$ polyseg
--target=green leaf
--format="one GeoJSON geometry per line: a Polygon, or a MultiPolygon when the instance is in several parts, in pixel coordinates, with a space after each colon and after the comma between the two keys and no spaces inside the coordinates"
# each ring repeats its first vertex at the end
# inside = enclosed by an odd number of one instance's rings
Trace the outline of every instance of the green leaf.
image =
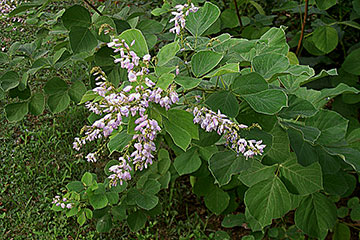
{"type": "Polygon", "coordinates": [[[114,206],[111,208],[111,212],[114,217],[115,220],[117,220],[121,221],[125,219],[126,219],[126,206],[122,205],[118,205],[120,206],[114,206]]]}
{"type": "Polygon", "coordinates": [[[159,174],[164,175],[169,169],[171,165],[171,161],[170,158],[169,153],[166,149],[162,148],[158,151],[158,170],[159,174]]]}
{"type": "Polygon", "coordinates": [[[174,165],[175,168],[177,172],[181,175],[192,173],[199,169],[201,165],[201,160],[199,157],[197,149],[193,147],[189,150],[175,158],[174,165]]]}
{"type": "Polygon", "coordinates": [[[345,162],[355,169],[356,171],[360,172],[360,162],[359,158],[360,154],[360,151],[357,150],[352,148],[344,147],[332,147],[330,148],[328,147],[324,149],[330,154],[339,156],[344,162],[345,162]]]}
{"type": "Polygon", "coordinates": [[[41,93],[35,93],[32,97],[30,101],[29,102],[29,111],[34,115],[39,115],[43,113],[45,106],[45,99],[43,94],[41,93]]]}
{"type": "Polygon", "coordinates": [[[334,0],[316,0],[317,7],[322,10],[326,10],[335,5],[336,5],[336,2],[338,1],[334,0]]]}
{"type": "Polygon", "coordinates": [[[295,213],[295,220],[296,226],[310,236],[317,238],[323,238],[327,235],[327,231],[333,227],[335,223],[337,218],[336,211],[336,207],[334,203],[322,194],[318,193],[314,193],[303,199],[300,205],[297,209],[295,213]]]}
{"type": "Polygon", "coordinates": [[[70,98],[67,92],[62,92],[49,96],[48,101],[48,105],[52,113],[58,113],[64,110],[69,106],[70,102],[70,98]]]}
{"type": "Polygon", "coordinates": [[[175,76],[174,74],[170,73],[165,73],[161,75],[156,84],[156,87],[158,87],[164,90],[168,90],[167,89],[170,85],[171,84],[173,83],[175,76]]]}
{"type": "Polygon", "coordinates": [[[126,145],[128,145],[131,140],[132,140],[132,136],[127,134],[127,131],[125,130],[111,137],[109,142],[108,142],[107,146],[111,155],[114,151],[121,152],[122,152],[126,145]]]}
{"type": "Polygon", "coordinates": [[[284,118],[296,118],[300,116],[301,117],[310,117],[316,114],[317,113],[317,109],[308,101],[301,98],[299,98],[294,95],[287,95],[289,96],[288,101],[289,106],[285,108],[284,108],[280,111],[279,115],[284,118]]]}
{"type": "Polygon", "coordinates": [[[237,156],[236,152],[230,151],[224,151],[216,153],[210,158],[209,163],[209,169],[219,185],[222,186],[227,184],[231,181],[231,176],[242,172],[246,170],[251,167],[252,162],[250,160],[246,160],[242,155],[237,156]]]}
{"type": "Polygon", "coordinates": [[[135,52],[139,57],[143,57],[144,55],[148,54],[148,47],[145,39],[143,35],[140,30],[134,29],[128,29],[120,34],[119,39],[124,39],[129,46],[133,42],[131,41],[135,40],[135,42],[133,46],[132,45],[131,50],[135,52]]]}
{"type": "Polygon", "coordinates": [[[160,22],[150,19],[145,19],[147,20],[143,20],[135,27],[145,34],[157,34],[161,33],[164,27],[160,22]]]}
{"type": "Polygon", "coordinates": [[[200,79],[184,76],[176,76],[175,81],[174,79],[175,83],[176,83],[182,86],[185,90],[189,90],[194,88],[198,86],[201,82],[201,80],[200,79]]]}
{"type": "Polygon", "coordinates": [[[215,187],[211,192],[204,197],[206,207],[217,215],[221,214],[227,207],[229,203],[230,197],[228,194],[218,187],[215,187]]]}
{"type": "Polygon", "coordinates": [[[9,122],[16,122],[22,120],[28,112],[28,103],[26,102],[23,102],[19,103],[12,103],[5,106],[6,117],[9,122]]]}
{"type": "Polygon", "coordinates": [[[351,216],[352,221],[360,221],[360,205],[355,206],[353,209],[352,209],[350,213],[350,218],[351,216]]]}
{"type": "Polygon", "coordinates": [[[227,63],[227,64],[218,68],[207,74],[204,78],[210,78],[220,76],[229,73],[238,73],[239,71],[239,63],[227,63]]]}
{"type": "Polygon", "coordinates": [[[280,179],[276,176],[272,177],[274,178],[264,180],[253,185],[246,191],[244,201],[247,208],[252,216],[258,221],[262,228],[272,223],[272,219],[281,217],[291,209],[291,200],[290,195],[285,186],[280,179]]]}
{"type": "Polygon", "coordinates": [[[141,208],[146,210],[150,210],[154,208],[158,204],[159,200],[160,199],[156,196],[149,194],[144,194],[137,191],[137,193],[135,201],[137,205],[141,208]]]}
{"type": "Polygon", "coordinates": [[[206,2],[203,7],[202,7],[195,13],[191,13],[187,16],[186,23],[186,28],[194,37],[198,37],[200,36],[219,18],[220,14],[220,9],[215,5],[209,2],[206,2]]]}
{"type": "Polygon", "coordinates": [[[342,64],[342,68],[347,72],[356,75],[360,75],[360,66],[359,62],[360,56],[360,48],[351,52],[345,59],[344,63],[342,64]]]}
{"type": "Polygon", "coordinates": [[[225,216],[221,224],[221,226],[226,228],[241,227],[244,222],[245,224],[246,220],[245,215],[242,213],[234,215],[231,214],[226,216],[225,216]]]}
{"type": "Polygon", "coordinates": [[[79,212],[79,208],[74,206],[73,207],[67,210],[66,213],[66,217],[71,217],[75,215],[79,212]]]}
{"type": "Polygon", "coordinates": [[[73,181],[69,183],[66,186],[66,188],[70,191],[74,191],[78,193],[79,193],[84,190],[84,184],[83,186],[82,182],[78,181],[73,181]]]}
{"type": "Polygon", "coordinates": [[[276,169],[277,169],[276,165],[268,166],[262,164],[258,161],[255,160],[250,168],[240,173],[238,177],[240,181],[244,184],[249,187],[267,179],[274,177],[276,169]]]}
{"type": "Polygon", "coordinates": [[[44,90],[46,94],[51,95],[58,93],[62,93],[66,91],[67,91],[68,87],[67,83],[63,80],[62,79],[57,77],[54,77],[48,81],[47,82],[45,86],[44,85],[44,90]]]}
{"type": "Polygon", "coordinates": [[[153,179],[148,179],[150,180],[147,180],[142,188],[143,188],[143,192],[146,194],[152,195],[156,194],[160,191],[161,185],[157,180],[153,179]]]}
{"type": "Polygon", "coordinates": [[[91,17],[89,11],[85,8],[79,5],[74,5],[66,10],[62,16],[62,20],[65,27],[69,30],[74,26],[84,27],[88,28],[91,24],[91,17]]]}
{"type": "Polygon", "coordinates": [[[87,89],[85,85],[82,81],[79,80],[75,82],[70,86],[68,93],[70,97],[74,102],[79,103],[81,100],[83,95],[86,93],[87,89]]]}
{"type": "Polygon", "coordinates": [[[93,194],[89,196],[89,201],[91,205],[94,209],[101,209],[107,206],[108,202],[108,200],[105,194],[93,194]]]}
{"type": "Polygon", "coordinates": [[[199,140],[199,134],[198,125],[194,124],[193,119],[194,118],[193,114],[184,110],[176,109],[170,109],[168,112],[168,118],[170,122],[178,124],[176,125],[181,128],[187,132],[194,139],[199,140]]]}
{"type": "Polygon", "coordinates": [[[313,193],[319,190],[323,189],[322,182],[322,176],[321,167],[319,163],[314,163],[310,166],[304,167],[297,163],[296,160],[290,160],[286,162],[281,164],[280,163],[280,168],[281,176],[284,180],[285,184],[291,193],[296,194],[305,195],[313,193]]]}
{"type": "Polygon", "coordinates": [[[164,125],[166,132],[168,132],[176,145],[185,151],[190,144],[191,140],[191,135],[185,130],[177,125],[179,123],[175,122],[172,122],[166,119],[164,119],[164,125]]]}
{"type": "Polygon", "coordinates": [[[119,194],[116,192],[107,192],[106,195],[107,199],[108,199],[110,204],[114,205],[118,203],[119,201],[119,194]]]}
{"type": "Polygon", "coordinates": [[[114,65],[114,58],[111,56],[114,55],[113,49],[106,46],[104,46],[98,50],[95,54],[94,60],[96,65],[101,67],[112,66],[114,65]]]}
{"type": "Polygon", "coordinates": [[[192,71],[196,77],[200,77],[207,73],[217,66],[223,57],[223,55],[222,54],[211,51],[200,51],[193,55],[191,59],[191,63],[192,71]]]}
{"type": "Polygon", "coordinates": [[[347,184],[346,180],[344,176],[345,175],[340,172],[338,172],[334,174],[324,174],[323,178],[324,186],[324,191],[331,195],[335,195],[340,196],[344,194],[348,189],[349,188],[347,184]]]}
{"type": "Polygon", "coordinates": [[[111,214],[105,214],[104,216],[100,218],[97,222],[96,227],[97,232],[101,233],[105,233],[110,231],[112,227],[112,219],[110,215],[111,214]]]}
{"type": "Polygon", "coordinates": [[[268,85],[264,78],[259,74],[255,72],[251,72],[251,73],[244,75],[240,75],[236,78],[235,79],[231,86],[232,91],[237,94],[242,95],[252,94],[255,93],[263,91],[268,89],[268,85]]]}
{"type": "Polygon", "coordinates": [[[166,45],[160,49],[160,50],[157,55],[158,62],[157,63],[158,66],[162,66],[169,62],[172,58],[174,58],[176,54],[180,49],[180,47],[177,41],[166,45]]]}
{"type": "Polygon", "coordinates": [[[84,27],[75,26],[71,28],[69,35],[69,39],[71,47],[73,53],[79,53],[93,50],[97,46],[98,42],[96,38],[89,29],[84,27]]]}
{"type": "Polygon", "coordinates": [[[127,219],[127,223],[129,227],[132,232],[136,232],[143,228],[144,228],[145,224],[147,220],[147,219],[144,213],[143,212],[138,210],[139,211],[134,212],[129,215],[127,219]]]}
{"type": "Polygon", "coordinates": [[[87,219],[92,219],[93,215],[93,213],[89,208],[85,208],[84,211],[87,219]]]}
{"type": "Polygon", "coordinates": [[[9,90],[14,88],[18,86],[20,82],[20,80],[19,76],[16,72],[12,71],[8,71],[0,77],[0,85],[2,90],[6,92],[9,90]]]}
{"type": "Polygon", "coordinates": [[[350,240],[351,238],[351,234],[350,229],[347,225],[337,222],[334,228],[333,235],[332,239],[335,240],[350,240]]]}
{"type": "Polygon", "coordinates": [[[329,53],[335,49],[338,44],[338,34],[335,28],[328,26],[320,26],[315,29],[315,30],[313,34],[313,41],[315,45],[319,50],[324,52],[325,53],[329,53]]]}
{"type": "Polygon", "coordinates": [[[86,217],[84,212],[81,212],[79,216],[78,214],[77,221],[80,226],[82,226],[86,221],[86,217]]]}
{"type": "Polygon", "coordinates": [[[318,129],[314,127],[308,126],[304,126],[296,123],[288,122],[281,122],[282,125],[292,128],[301,132],[303,139],[310,142],[310,143],[314,144],[316,140],[317,140],[321,133],[322,132],[318,129]]]}
{"type": "Polygon", "coordinates": [[[87,172],[85,173],[84,174],[81,179],[81,182],[86,186],[91,186],[93,183],[93,175],[91,173],[87,172]]]}
{"type": "Polygon", "coordinates": [[[339,114],[333,111],[325,110],[321,110],[314,116],[305,120],[306,126],[311,126],[317,128],[321,131],[321,136],[317,139],[317,143],[325,145],[333,143],[337,143],[345,138],[346,132],[348,125],[348,120],[343,117],[339,114]]]}
{"type": "Polygon", "coordinates": [[[8,62],[9,60],[8,56],[6,56],[8,55],[2,52],[0,52],[0,64],[3,64],[8,62]]]}
{"type": "Polygon", "coordinates": [[[252,62],[252,67],[254,71],[258,73],[262,76],[267,80],[271,78],[273,75],[281,73],[288,69],[289,65],[289,61],[287,57],[283,55],[279,54],[271,53],[266,53],[268,54],[264,54],[254,57],[254,58],[252,62]]]}
{"type": "Polygon", "coordinates": [[[290,156],[290,147],[289,149],[290,142],[287,133],[279,126],[281,125],[276,124],[270,132],[271,135],[273,136],[271,148],[267,153],[266,157],[270,157],[272,159],[272,163],[280,163],[286,161],[290,156]]]}
{"type": "Polygon", "coordinates": [[[269,89],[257,93],[244,96],[243,97],[244,99],[256,112],[270,115],[278,113],[283,107],[287,107],[288,106],[287,101],[287,96],[282,90],[276,89],[269,89]]]}
{"type": "Polygon", "coordinates": [[[214,111],[216,112],[219,110],[224,114],[230,117],[236,117],[239,112],[240,107],[236,98],[234,94],[229,91],[217,91],[219,92],[212,93],[207,99],[205,103],[214,111]]]}

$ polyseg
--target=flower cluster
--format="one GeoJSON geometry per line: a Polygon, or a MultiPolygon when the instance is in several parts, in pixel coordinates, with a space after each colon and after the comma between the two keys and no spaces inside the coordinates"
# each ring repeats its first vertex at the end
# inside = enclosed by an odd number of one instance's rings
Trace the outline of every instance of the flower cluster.
{"type": "Polygon", "coordinates": [[[245,159],[251,158],[255,155],[262,155],[263,149],[267,146],[263,144],[262,145],[262,141],[251,140],[247,140],[241,137],[237,132],[241,129],[248,129],[248,126],[241,124],[237,124],[228,119],[226,115],[222,114],[218,109],[218,113],[210,110],[204,107],[199,110],[196,106],[193,110],[194,119],[194,123],[199,124],[204,130],[208,132],[215,131],[220,135],[224,135],[226,141],[226,145],[235,150],[238,154],[242,154],[247,158],[245,159]]]}
{"type": "MultiPolygon", "coordinates": [[[[113,185],[121,184],[131,178],[130,171],[132,170],[130,163],[135,166],[135,170],[142,170],[148,167],[152,162],[154,157],[152,153],[155,149],[154,139],[159,131],[161,131],[157,121],[153,119],[148,119],[147,110],[151,103],[155,103],[168,110],[171,105],[178,102],[179,98],[174,85],[165,90],[156,87],[154,82],[147,77],[149,72],[148,67],[150,63],[151,57],[148,53],[140,59],[130,48],[134,43],[133,41],[130,46],[123,40],[113,39],[113,41],[107,45],[114,48],[114,52],[120,54],[115,60],[116,63],[120,63],[122,68],[127,69],[129,82],[134,84],[125,86],[120,90],[116,89],[112,84],[106,81],[106,76],[100,69],[96,69],[95,74],[97,83],[97,87],[92,90],[98,96],[95,100],[86,102],[85,105],[90,111],[102,117],[90,126],[85,126],[83,129],[85,136],[81,138],[75,138],[73,145],[74,150],[79,150],[85,143],[110,136],[113,131],[117,129],[124,123],[124,119],[130,117],[138,117],[135,121],[136,126],[134,130],[138,133],[133,136],[133,141],[127,147],[124,156],[119,159],[120,163],[109,170],[114,173],[109,177],[113,185]],[[127,154],[132,146],[135,150],[131,154],[127,154]]],[[[96,162],[96,158],[97,152],[93,153],[89,153],[85,158],[90,162],[96,162]]]]}
{"type": "Polygon", "coordinates": [[[170,32],[175,33],[178,35],[180,34],[181,29],[184,29],[186,23],[185,16],[188,16],[190,12],[194,13],[198,11],[198,7],[195,7],[193,3],[192,2],[190,8],[188,4],[180,5],[176,5],[175,8],[177,10],[170,13],[175,17],[171,19],[169,23],[174,22],[174,27],[170,29],[170,32]]]}
{"type": "Polygon", "coordinates": [[[55,206],[59,206],[63,209],[67,208],[68,209],[72,208],[72,204],[71,203],[67,203],[67,198],[65,198],[61,199],[60,196],[55,196],[55,199],[54,197],[52,203],[55,204],[57,205],[55,206]]]}

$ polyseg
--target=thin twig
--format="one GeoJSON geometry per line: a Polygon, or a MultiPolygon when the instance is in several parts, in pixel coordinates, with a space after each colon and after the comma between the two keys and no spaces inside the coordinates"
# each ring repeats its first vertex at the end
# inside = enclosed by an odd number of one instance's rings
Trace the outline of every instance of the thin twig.
{"type": "Polygon", "coordinates": [[[234,1],[236,12],[240,26],[241,27],[243,27],[240,14],[239,12],[238,3],[237,5],[237,0],[234,0],[234,1]]]}
{"type": "Polygon", "coordinates": [[[97,13],[101,16],[103,15],[98,9],[87,0],[84,0],[85,3],[89,6],[97,13]]]}
{"type": "Polygon", "coordinates": [[[305,6],[304,19],[302,23],[301,32],[300,38],[298,44],[296,51],[296,54],[298,57],[300,49],[301,48],[302,42],[304,35],[305,26],[308,12],[308,0],[305,0],[305,6]]]}

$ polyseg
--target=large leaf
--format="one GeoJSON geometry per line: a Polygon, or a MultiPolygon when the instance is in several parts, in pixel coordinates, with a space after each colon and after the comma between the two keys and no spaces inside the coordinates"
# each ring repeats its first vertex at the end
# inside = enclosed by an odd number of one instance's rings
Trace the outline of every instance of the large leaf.
{"type": "Polygon", "coordinates": [[[191,140],[191,135],[185,130],[177,125],[177,122],[172,122],[165,119],[164,120],[164,124],[165,130],[169,133],[175,144],[185,151],[190,144],[191,140]]]}
{"type": "Polygon", "coordinates": [[[343,64],[342,63],[342,67],[346,72],[357,75],[360,75],[360,60],[359,62],[360,56],[360,48],[351,52],[346,58],[343,64]]]}
{"type": "Polygon", "coordinates": [[[127,223],[131,231],[134,232],[138,231],[144,227],[147,220],[147,219],[143,212],[138,210],[139,211],[134,212],[129,215],[127,219],[127,223]]]}
{"type": "Polygon", "coordinates": [[[69,35],[69,37],[71,48],[74,53],[77,53],[94,50],[98,43],[98,42],[94,35],[92,33],[89,29],[84,27],[75,26],[71,28],[69,35]]]}
{"type": "Polygon", "coordinates": [[[211,172],[220,186],[225,185],[230,182],[232,175],[237,174],[241,172],[246,170],[251,167],[252,161],[250,160],[246,160],[242,155],[238,156],[232,151],[224,151],[216,153],[210,158],[209,163],[209,168],[211,172]]]}
{"type": "Polygon", "coordinates": [[[283,108],[280,112],[279,115],[284,118],[289,118],[306,117],[310,117],[316,114],[317,113],[317,109],[308,101],[304,99],[296,97],[295,95],[289,95],[288,102],[289,106],[287,108],[283,108]]]}
{"type": "Polygon", "coordinates": [[[168,111],[168,118],[170,122],[177,123],[177,126],[183,129],[187,132],[188,132],[190,136],[194,139],[200,140],[199,139],[199,134],[198,125],[195,125],[193,121],[193,114],[184,110],[176,109],[172,109],[168,111]]]}
{"type": "Polygon", "coordinates": [[[274,53],[267,53],[254,57],[252,64],[253,70],[263,76],[267,80],[271,78],[275,74],[284,72],[289,66],[289,62],[288,58],[283,55],[274,53]]]}
{"type": "Polygon", "coordinates": [[[5,109],[6,115],[7,120],[10,122],[14,122],[22,120],[28,112],[28,103],[26,102],[23,102],[19,103],[13,103],[6,105],[5,109]]]}
{"type": "Polygon", "coordinates": [[[45,99],[43,94],[41,93],[38,93],[34,94],[29,102],[29,110],[32,114],[36,115],[40,115],[44,110],[45,106],[45,99]]]}
{"type": "Polygon", "coordinates": [[[201,82],[201,80],[196,78],[189,77],[183,76],[177,76],[174,80],[177,84],[181,85],[185,90],[189,90],[194,88],[198,86],[201,82]]]}
{"type": "Polygon", "coordinates": [[[302,135],[304,140],[308,141],[313,144],[314,144],[316,140],[317,140],[321,133],[322,132],[318,129],[314,127],[301,125],[301,124],[290,122],[282,122],[281,124],[287,127],[289,127],[297,130],[301,132],[302,135]]]}
{"type": "Polygon", "coordinates": [[[309,235],[316,238],[323,238],[326,236],[328,229],[331,229],[334,225],[336,221],[337,217],[336,207],[334,203],[322,194],[318,193],[315,193],[303,199],[300,205],[297,209],[295,213],[295,220],[296,226],[309,235]]]}
{"type": "Polygon", "coordinates": [[[68,87],[67,83],[65,81],[58,77],[54,77],[52,78],[46,82],[46,84],[44,88],[45,93],[49,95],[52,95],[58,93],[62,93],[66,91],[67,91],[68,87]]]}
{"type": "Polygon", "coordinates": [[[219,91],[212,94],[207,98],[206,103],[213,111],[217,112],[217,110],[219,110],[224,114],[230,117],[236,117],[238,113],[240,108],[237,100],[234,94],[228,91],[219,91]]]}
{"type": "Polygon", "coordinates": [[[328,26],[320,26],[315,29],[315,30],[313,34],[313,41],[318,49],[324,52],[325,53],[329,53],[335,49],[338,43],[338,34],[335,28],[328,26]]]}
{"type": "Polygon", "coordinates": [[[281,217],[291,209],[291,200],[290,195],[285,186],[280,179],[276,176],[272,177],[274,178],[267,179],[257,183],[249,188],[246,192],[244,200],[246,206],[250,213],[259,223],[263,227],[271,224],[272,219],[281,217]]]}
{"type": "Polygon", "coordinates": [[[114,136],[111,137],[109,142],[108,142],[107,146],[111,155],[114,151],[121,152],[122,152],[126,145],[128,145],[131,140],[132,140],[132,136],[127,134],[127,131],[124,130],[114,136]]]}
{"type": "Polygon", "coordinates": [[[108,200],[105,194],[93,194],[89,196],[89,201],[91,205],[94,209],[100,209],[106,207],[108,203],[108,200]]]}
{"type": "Polygon", "coordinates": [[[194,172],[200,168],[201,164],[201,160],[199,157],[198,150],[194,147],[189,150],[175,158],[174,165],[174,166],[176,170],[179,174],[180,175],[188,174],[194,172]]]}
{"type": "Polygon", "coordinates": [[[318,128],[321,132],[321,136],[317,139],[316,143],[327,145],[325,144],[337,143],[345,138],[346,132],[348,125],[348,120],[343,117],[339,114],[333,111],[325,110],[321,110],[314,116],[310,118],[306,119],[306,125],[318,128]]]}
{"type": "Polygon", "coordinates": [[[326,10],[331,7],[337,4],[335,3],[338,1],[334,0],[316,0],[316,4],[318,8],[322,10],[326,10]]]}
{"type": "Polygon", "coordinates": [[[247,103],[248,102],[251,107],[257,112],[270,115],[278,113],[283,107],[287,107],[287,97],[285,93],[281,90],[277,89],[268,89],[266,90],[252,94],[243,96],[243,97],[247,103]]]}
{"type": "Polygon", "coordinates": [[[244,75],[240,75],[236,78],[234,80],[231,86],[233,92],[240,95],[244,95],[251,94],[263,91],[268,89],[268,85],[264,78],[259,74],[255,72],[251,72],[251,73],[244,75]]]}
{"type": "Polygon", "coordinates": [[[253,162],[252,166],[248,169],[240,173],[238,179],[244,184],[249,187],[258,183],[266,179],[270,179],[270,178],[274,177],[276,169],[277,169],[276,165],[274,165],[268,166],[264,165],[258,161],[253,161],[253,162]]]}
{"type": "Polygon", "coordinates": [[[218,215],[224,211],[227,207],[229,204],[230,196],[220,188],[218,187],[214,187],[211,192],[206,195],[205,196],[204,198],[206,207],[211,211],[218,215]]]}
{"type": "Polygon", "coordinates": [[[200,77],[212,70],[219,63],[223,57],[223,55],[222,54],[211,51],[200,51],[192,56],[191,61],[192,72],[193,72],[196,77],[200,77]]]}
{"type": "Polygon", "coordinates": [[[143,57],[144,55],[148,54],[148,48],[146,40],[141,32],[142,31],[140,31],[136,29],[128,29],[120,34],[119,39],[124,39],[129,46],[133,42],[131,41],[135,40],[135,42],[133,46],[132,45],[131,50],[135,52],[139,57],[143,57]]]}
{"type": "Polygon", "coordinates": [[[14,71],[8,71],[0,77],[0,86],[2,90],[6,92],[7,91],[16,87],[19,85],[20,81],[19,75],[14,71]]]}
{"type": "Polygon", "coordinates": [[[284,179],[285,184],[291,193],[296,194],[305,195],[313,193],[323,188],[322,183],[322,175],[321,168],[319,163],[314,163],[310,166],[304,167],[297,163],[296,160],[290,160],[280,165],[280,169],[281,175],[284,179]]]}
{"type": "Polygon", "coordinates": [[[70,103],[70,98],[67,92],[62,92],[64,93],[59,93],[49,96],[48,101],[48,105],[52,113],[58,113],[66,109],[70,103]]]}
{"type": "Polygon", "coordinates": [[[110,231],[112,227],[112,218],[110,214],[106,214],[98,220],[96,226],[96,230],[100,233],[105,233],[110,231]]]}
{"type": "Polygon", "coordinates": [[[202,35],[218,18],[220,16],[220,12],[219,8],[215,5],[209,2],[206,2],[203,7],[202,7],[195,13],[191,13],[187,16],[186,23],[186,28],[194,37],[198,37],[202,35]]]}
{"type": "Polygon", "coordinates": [[[91,24],[91,17],[89,11],[85,8],[79,5],[74,5],[66,10],[62,16],[62,20],[65,27],[69,30],[74,26],[84,27],[86,28],[90,26],[91,24]]]}
{"type": "Polygon", "coordinates": [[[180,49],[180,47],[177,41],[166,45],[160,49],[159,53],[157,55],[158,60],[157,64],[158,66],[162,66],[164,65],[172,59],[180,49]]]}
{"type": "Polygon", "coordinates": [[[81,81],[79,80],[75,82],[70,86],[68,93],[70,97],[74,102],[79,103],[81,101],[82,97],[85,93],[87,89],[86,88],[85,84],[81,81]]]}

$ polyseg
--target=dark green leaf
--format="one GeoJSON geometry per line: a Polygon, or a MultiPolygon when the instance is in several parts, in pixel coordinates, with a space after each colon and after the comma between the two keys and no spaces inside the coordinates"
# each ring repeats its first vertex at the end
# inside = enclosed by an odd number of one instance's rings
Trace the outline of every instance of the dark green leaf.
{"type": "Polygon", "coordinates": [[[219,91],[212,94],[207,98],[206,103],[212,110],[216,112],[219,110],[224,114],[230,117],[236,117],[239,112],[240,107],[236,98],[234,94],[228,91],[219,91]]]}
{"type": "Polygon", "coordinates": [[[70,98],[67,92],[63,92],[59,93],[49,96],[48,101],[48,105],[52,113],[58,113],[64,110],[69,106],[70,102],[70,98]]]}
{"type": "Polygon", "coordinates": [[[44,88],[45,93],[49,95],[52,95],[58,93],[62,93],[66,91],[67,91],[68,87],[67,83],[63,80],[62,79],[57,77],[54,77],[48,81],[47,82],[44,88]]]}
{"type": "Polygon", "coordinates": [[[79,5],[74,5],[66,10],[62,16],[62,20],[65,27],[69,30],[74,26],[86,27],[86,28],[90,26],[91,22],[91,17],[89,11],[85,8],[79,5]]]}
{"type": "Polygon", "coordinates": [[[89,29],[84,27],[75,26],[71,28],[69,35],[70,44],[72,49],[73,53],[79,53],[93,50],[97,45],[99,43],[93,34],[89,29]]]}
{"type": "Polygon", "coordinates": [[[204,197],[206,207],[210,209],[209,210],[213,212],[217,215],[221,214],[227,207],[229,203],[230,198],[228,194],[221,189],[222,188],[216,187],[211,192],[204,197]]]}
{"type": "Polygon", "coordinates": [[[179,174],[180,175],[188,174],[194,172],[199,169],[201,165],[201,161],[199,157],[198,152],[196,148],[191,148],[191,149],[182,154],[175,158],[174,165],[175,168],[179,174]]]}
{"type": "Polygon", "coordinates": [[[216,67],[223,57],[223,55],[222,54],[211,51],[200,51],[193,55],[191,59],[191,63],[192,71],[196,77],[200,77],[212,70],[212,69],[216,67]]]}
{"type": "Polygon", "coordinates": [[[18,86],[20,81],[19,75],[16,72],[12,71],[8,71],[0,77],[0,85],[2,90],[6,92],[9,90],[14,88],[18,86]]]}
{"type": "Polygon", "coordinates": [[[6,117],[9,122],[14,122],[22,120],[28,112],[28,103],[26,102],[22,102],[18,103],[12,103],[5,106],[6,117]]]}
{"type": "Polygon", "coordinates": [[[231,86],[232,91],[237,94],[242,95],[252,94],[255,93],[263,91],[268,89],[268,85],[264,78],[259,74],[255,72],[251,72],[251,73],[244,75],[240,75],[236,78],[231,86]]]}
{"type": "Polygon", "coordinates": [[[287,107],[288,105],[287,100],[287,96],[282,90],[274,89],[269,89],[260,92],[244,96],[243,97],[255,111],[261,113],[271,115],[276,113],[280,111],[283,107],[287,107]]]}

